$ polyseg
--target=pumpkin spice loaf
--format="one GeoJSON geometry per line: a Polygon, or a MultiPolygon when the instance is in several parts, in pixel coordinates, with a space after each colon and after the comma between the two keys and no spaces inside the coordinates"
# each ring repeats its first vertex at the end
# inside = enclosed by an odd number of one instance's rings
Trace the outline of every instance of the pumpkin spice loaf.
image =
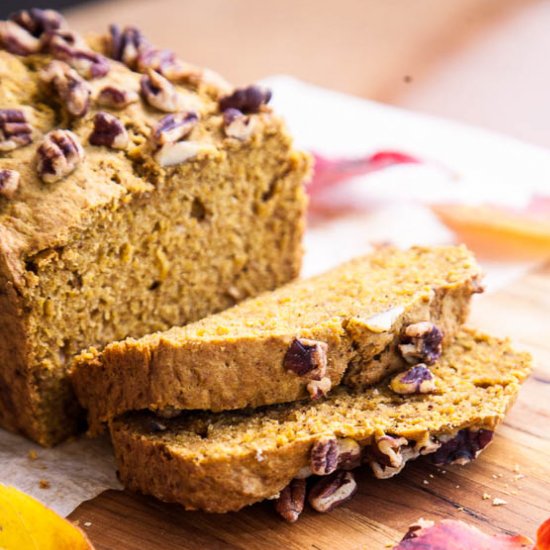
{"type": "Polygon", "coordinates": [[[362,392],[340,387],[324,400],[316,402],[307,401],[268,407],[258,411],[214,413],[183,413],[174,419],[163,419],[148,411],[128,413],[111,421],[110,428],[121,480],[129,489],[152,495],[163,501],[181,503],[187,509],[199,509],[211,512],[229,512],[268,498],[279,498],[277,509],[292,522],[301,504],[292,500],[305,498],[299,481],[311,475],[309,501],[315,509],[324,512],[352,494],[355,484],[350,469],[367,463],[377,478],[388,478],[398,473],[410,459],[429,454],[435,464],[467,463],[489,444],[495,429],[516,397],[521,384],[530,372],[530,356],[511,349],[509,342],[463,329],[447,347],[442,356],[430,369],[436,385],[430,392],[404,396],[393,391],[388,380],[362,392]]]}
{"type": "Polygon", "coordinates": [[[81,413],[66,375],[71,356],[85,348],[190,322],[293,279],[299,273],[306,201],[303,183],[309,172],[309,156],[294,150],[285,126],[268,105],[270,92],[257,86],[234,90],[217,75],[184,63],[171,52],[154,48],[136,28],[111,26],[109,32],[88,42],[68,28],[60,14],[49,10],[22,10],[0,24],[0,426],[21,432],[47,446],[75,432],[81,413]]]}
{"type": "Polygon", "coordinates": [[[353,387],[370,385],[410,362],[433,362],[441,352],[443,334],[448,340],[466,319],[471,295],[480,291],[480,271],[471,253],[464,247],[447,246],[428,248],[417,247],[406,250],[383,248],[363,258],[353,260],[327,273],[308,280],[297,281],[192,324],[143,337],[110,344],[102,351],[93,349],[78,356],[71,371],[73,384],[81,404],[87,409],[91,434],[100,431],[102,422],[129,410],[149,409],[168,416],[181,409],[199,409],[215,411],[254,407],[323,395],[343,381],[353,387]]]}

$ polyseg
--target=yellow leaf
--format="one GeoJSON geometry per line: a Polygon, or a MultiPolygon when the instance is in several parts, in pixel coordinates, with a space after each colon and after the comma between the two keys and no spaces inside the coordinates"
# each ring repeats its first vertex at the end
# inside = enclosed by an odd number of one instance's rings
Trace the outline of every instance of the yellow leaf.
{"type": "Polygon", "coordinates": [[[0,550],[93,550],[93,547],[83,532],[74,525],[57,514],[30,496],[14,488],[0,484],[0,550]]]}

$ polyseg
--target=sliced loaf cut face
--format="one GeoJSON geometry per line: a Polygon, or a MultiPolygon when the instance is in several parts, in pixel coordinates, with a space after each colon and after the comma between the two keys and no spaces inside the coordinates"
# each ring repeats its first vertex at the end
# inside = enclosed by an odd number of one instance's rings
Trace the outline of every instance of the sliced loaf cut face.
{"type": "Polygon", "coordinates": [[[389,248],[380,249],[368,256],[348,262],[322,275],[293,283],[195,323],[144,337],[110,344],[101,352],[94,349],[79,355],[72,370],[72,380],[81,404],[89,411],[90,432],[99,432],[102,423],[126,411],[149,409],[168,416],[182,409],[219,411],[261,406],[321,396],[343,381],[351,387],[364,387],[405,366],[404,354],[412,362],[431,362],[441,351],[441,338],[450,338],[467,317],[471,295],[480,291],[480,270],[471,253],[464,247],[447,246],[404,250],[389,248]],[[424,335],[411,338],[405,334],[410,326],[418,328],[424,326],[424,335]]]}
{"type": "Polygon", "coordinates": [[[361,393],[341,387],[324,400],[272,406],[258,411],[217,413],[183,413],[174,419],[162,419],[150,412],[129,413],[111,421],[110,428],[121,480],[127,488],[154,496],[163,501],[181,503],[185,508],[219,512],[233,511],[267,498],[273,498],[294,479],[315,475],[322,475],[368,463],[377,478],[388,478],[399,472],[410,459],[429,454],[435,464],[465,463],[475,458],[491,440],[494,430],[514,401],[522,383],[530,372],[530,357],[511,348],[508,342],[464,329],[445,350],[440,360],[430,368],[437,384],[433,393],[403,396],[393,392],[387,380],[361,393]]]}

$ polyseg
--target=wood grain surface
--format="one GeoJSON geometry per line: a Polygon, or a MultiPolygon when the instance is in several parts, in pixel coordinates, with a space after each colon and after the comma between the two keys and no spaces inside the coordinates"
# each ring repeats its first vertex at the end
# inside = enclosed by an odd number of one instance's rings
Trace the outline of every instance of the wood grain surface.
{"type": "Polygon", "coordinates": [[[530,350],[535,357],[535,371],[524,387],[513,410],[499,430],[494,443],[473,463],[463,467],[436,468],[423,459],[408,465],[402,474],[390,480],[374,480],[365,467],[358,475],[359,491],[352,501],[329,514],[320,514],[308,509],[295,525],[287,525],[275,515],[270,502],[261,503],[237,513],[218,515],[183,511],[179,506],[163,504],[150,498],[125,492],[109,491],[80,506],[70,517],[82,526],[98,550],[255,549],[379,550],[399,541],[409,524],[421,517],[430,519],[453,518],[466,520],[489,532],[522,533],[533,537],[538,526],[550,514],[550,262],[501,291],[479,297],[475,304],[470,324],[499,335],[511,335],[517,344],[530,350]],[[506,501],[505,505],[493,506],[494,497],[506,501]]]}

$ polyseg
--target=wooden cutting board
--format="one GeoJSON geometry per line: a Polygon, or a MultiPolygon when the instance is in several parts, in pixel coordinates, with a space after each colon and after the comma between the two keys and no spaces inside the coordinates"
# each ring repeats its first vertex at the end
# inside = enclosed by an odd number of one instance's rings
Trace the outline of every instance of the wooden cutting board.
{"type": "Polygon", "coordinates": [[[312,549],[323,550],[356,549],[375,550],[390,547],[401,539],[409,524],[421,517],[429,519],[453,518],[465,520],[489,532],[521,533],[534,537],[538,525],[550,515],[550,262],[501,291],[479,297],[474,307],[471,324],[498,335],[508,335],[535,355],[535,372],[526,384],[513,410],[499,431],[494,443],[473,464],[439,469],[422,460],[409,464],[402,474],[391,480],[374,480],[365,467],[358,475],[359,491],[352,501],[329,514],[319,514],[311,510],[306,511],[295,525],[288,525],[276,516],[269,501],[236,513],[219,515],[183,511],[179,506],[163,504],[153,499],[124,492],[108,491],[77,508],[70,517],[82,526],[98,550],[247,549],[312,549]],[[503,499],[506,503],[495,507],[493,498],[503,499]]]}

